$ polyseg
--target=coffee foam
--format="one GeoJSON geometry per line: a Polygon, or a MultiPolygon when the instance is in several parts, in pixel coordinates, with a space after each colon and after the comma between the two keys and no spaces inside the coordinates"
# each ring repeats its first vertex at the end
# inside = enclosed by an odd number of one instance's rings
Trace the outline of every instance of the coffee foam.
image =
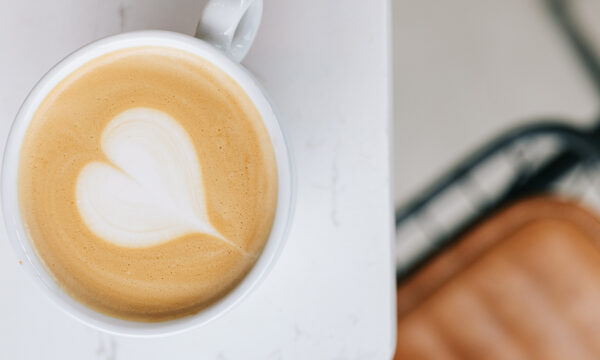
{"type": "Polygon", "coordinates": [[[223,297],[243,279],[258,258],[268,238],[277,203],[277,173],[273,148],[259,112],[239,85],[219,69],[201,58],[183,51],[159,47],[141,47],[122,50],[102,56],[76,70],[51,91],[35,113],[22,144],[19,166],[19,200],[23,222],[40,258],[61,287],[77,300],[103,313],[127,319],[143,321],[162,321],[195,313],[223,297]]]}
{"type": "Polygon", "coordinates": [[[121,113],[108,123],[102,134],[101,147],[110,163],[94,161],[86,165],[79,174],[76,187],[76,200],[79,211],[89,228],[99,237],[120,246],[138,247],[158,244],[192,232],[204,233],[228,241],[211,225],[207,214],[200,165],[189,135],[170,115],[160,111],[147,108],[134,108],[121,113]]]}

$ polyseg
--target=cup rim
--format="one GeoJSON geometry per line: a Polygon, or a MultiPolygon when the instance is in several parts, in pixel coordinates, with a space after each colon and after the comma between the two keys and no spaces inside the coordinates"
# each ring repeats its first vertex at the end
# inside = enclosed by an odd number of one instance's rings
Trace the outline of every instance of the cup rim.
{"type": "Polygon", "coordinates": [[[174,32],[158,30],[148,30],[125,33],[106,37],[83,46],[60,61],[45,74],[34,86],[22,104],[11,126],[6,143],[2,166],[1,183],[2,209],[9,240],[18,258],[34,281],[55,305],[72,317],[93,328],[117,335],[137,337],[155,337],[175,334],[202,326],[228,312],[248,296],[267,275],[280,255],[288,235],[295,202],[296,178],[290,147],[275,110],[262,87],[246,69],[209,44],[195,37],[174,32]],[[100,313],[77,301],[59,286],[37,253],[28,236],[20,215],[18,196],[18,169],[21,144],[34,113],[50,91],[68,75],[86,63],[107,53],[136,46],[162,46],[191,52],[210,62],[226,73],[241,86],[259,111],[269,134],[275,153],[278,176],[278,189],[277,206],[270,235],[257,261],[239,284],[231,291],[213,304],[195,314],[161,322],[140,322],[121,319],[100,313]]]}

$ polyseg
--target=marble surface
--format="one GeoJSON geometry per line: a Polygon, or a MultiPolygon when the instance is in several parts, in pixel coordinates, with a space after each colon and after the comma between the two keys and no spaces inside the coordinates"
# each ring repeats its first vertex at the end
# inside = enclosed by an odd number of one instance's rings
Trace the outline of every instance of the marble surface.
{"type": "MultiPolygon", "coordinates": [[[[95,331],[66,316],[46,298],[27,277],[5,238],[0,243],[0,357],[8,359],[252,359],[383,359],[391,357],[395,339],[392,257],[391,127],[390,70],[388,1],[345,0],[318,1],[266,0],[262,26],[254,45],[244,63],[264,85],[278,108],[293,145],[299,177],[296,214],[288,244],[272,273],[245,302],[223,317],[202,328],[175,336],[148,340],[117,337],[95,331]]],[[[28,91],[46,70],[71,51],[97,38],[125,31],[144,29],[163,29],[192,34],[203,2],[198,0],[96,0],[16,1],[0,0],[0,80],[0,139],[5,140],[12,119],[28,91]]]]}

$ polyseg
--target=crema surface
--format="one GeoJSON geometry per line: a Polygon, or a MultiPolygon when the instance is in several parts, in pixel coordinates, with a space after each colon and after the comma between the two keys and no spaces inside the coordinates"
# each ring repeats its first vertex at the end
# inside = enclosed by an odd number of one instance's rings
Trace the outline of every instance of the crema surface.
{"type": "Polygon", "coordinates": [[[273,147],[260,115],[249,98],[236,82],[210,63],[184,51],[159,47],[140,47],[113,52],[89,62],[68,76],[52,90],[37,110],[27,131],[21,151],[19,170],[19,197],[23,222],[40,258],[61,287],[77,300],[105,314],[138,321],[162,321],[195,313],[224,296],[240,282],[257,260],[269,235],[277,203],[277,173],[273,147]]]}

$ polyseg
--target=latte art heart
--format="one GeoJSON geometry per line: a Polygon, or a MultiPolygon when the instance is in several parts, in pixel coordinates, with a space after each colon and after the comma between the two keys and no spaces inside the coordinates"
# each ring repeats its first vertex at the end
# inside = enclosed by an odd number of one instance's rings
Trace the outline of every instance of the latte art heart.
{"type": "Polygon", "coordinates": [[[77,179],[76,192],[76,201],[79,212],[90,230],[99,237],[118,246],[135,247],[144,247],[163,243],[189,233],[197,232],[215,236],[235,246],[221,235],[211,224],[208,217],[200,164],[188,132],[174,118],[163,112],[148,108],[134,108],[120,114],[110,121],[103,131],[101,139],[101,148],[109,162],[91,162],[84,166],[77,179]]]}
{"type": "Polygon", "coordinates": [[[26,131],[19,157],[18,194],[21,218],[37,254],[60,287],[75,300],[102,314],[132,321],[160,322],[195,314],[222,299],[240,284],[258,260],[270,236],[278,202],[278,172],[274,150],[268,130],[252,100],[235,80],[208,60],[182,50],[156,46],[141,46],[117,50],[94,59],[72,72],[52,90],[36,110],[26,131]]]}

